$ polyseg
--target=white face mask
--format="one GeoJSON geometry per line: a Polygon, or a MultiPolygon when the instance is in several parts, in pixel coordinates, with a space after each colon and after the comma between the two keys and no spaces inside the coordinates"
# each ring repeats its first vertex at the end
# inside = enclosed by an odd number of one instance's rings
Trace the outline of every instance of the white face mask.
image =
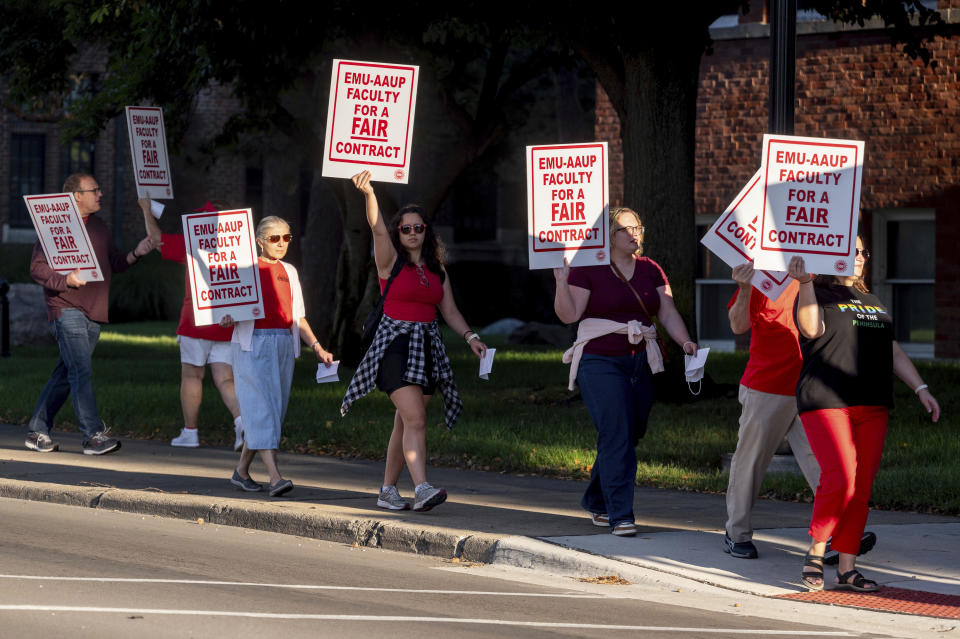
{"type": "Polygon", "coordinates": [[[698,349],[696,356],[685,355],[685,378],[688,385],[688,388],[693,395],[699,395],[702,388],[702,379],[704,375],[705,365],[710,348],[706,347],[698,349]],[[690,384],[699,383],[695,392],[690,384]]]}

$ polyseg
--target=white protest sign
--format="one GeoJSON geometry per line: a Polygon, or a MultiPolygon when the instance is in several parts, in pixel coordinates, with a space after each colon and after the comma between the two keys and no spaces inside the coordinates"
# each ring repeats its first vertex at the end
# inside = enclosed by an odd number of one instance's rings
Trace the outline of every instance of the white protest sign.
{"type": "Polygon", "coordinates": [[[608,214],[609,210],[608,163],[607,142],[598,143],[527,146],[529,269],[539,269],[561,267],[566,256],[571,266],[603,265],[609,263],[608,214]]]}
{"type": "Polygon", "coordinates": [[[764,201],[760,224],[760,241],[755,263],[758,268],[785,271],[791,258],[796,255],[803,256],[807,272],[833,275],[853,275],[865,143],[860,141],[783,136],[766,134],[763,140],[762,164],[764,201]]]}
{"type": "Polygon", "coordinates": [[[37,233],[40,244],[49,265],[56,273],[67,274],[79,268],[79,277],[85,282],[103,281],[103,276],[94,250],[73,196],[70,192],[54,194],[30,195],[24,196],[25,203],[37,233]]]}
{"type": "Polygon", "coordinates": [[[406,184],[409,178],[410,156],[419,72],[418,66],[363,62],[333,59],[322,173],[324,177],[350,177],[364,170],[370,170],[373,180],[406,184]]]}
{"type": "MultiPolygon", "coordinates": [[[[754,260],[759,240],[759,220],[763,205],[761,181],[763,172],[758,170],[718,219],[702,238],[700,242],[732,268],[754,260]]],[[[791,282],[787,272],[756,269],[751,284],[772,300],[776,300],[791,282]]]]}
{"type": "Polygon", "coordinates": [[[173,199],[171,174],[168,157],[162,109],[157,107],[126,106],[126,113],[129,138],[138,198],[173,199]]]}
{"type": "Polygon", "coordinates": [[[198,326],[216,324],[228,313],[236,321],[262,318],[264,313],[251,213],[250,209],[192,213],[182,216],[188,273],[193,294],[192,301],[195,322],[198,326]]]}

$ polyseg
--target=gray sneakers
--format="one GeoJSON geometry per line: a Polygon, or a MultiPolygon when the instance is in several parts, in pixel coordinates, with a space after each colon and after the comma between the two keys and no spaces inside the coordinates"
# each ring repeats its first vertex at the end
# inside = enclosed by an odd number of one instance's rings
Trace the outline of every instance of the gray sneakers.
{"type": "Polygon", "coordinates": [[[29,432],[24,443],[27,449],[45,453],[59,450],[59,444],[53,441],[49,435],[37,432],[29,432]]]}
{"type": "Polygon", "coordinates": [[[395,486],[389,486],[381,489],[377,503],[378,507],[391,510],[405,510],[410,509],[410,504],[401,498],[395,486]]]}
{"type": "Polygon", "coordinates": [[[113,452],[117,450],[121,447],[121,442],[115,438],[109,437],[109,429],[105,428],[104,430],[97,433],[82,443],[83,453],[86,455],[101,455],[113,452]]]}
{"type": "Polygon", "coordinates": [[[447,497],[445,489],[441,488],[436,488],[425,482],[416,487],[415,493],[415,502],[412,510],[421,512],[427,511],[436,506],[443,503],[447,497]]]}

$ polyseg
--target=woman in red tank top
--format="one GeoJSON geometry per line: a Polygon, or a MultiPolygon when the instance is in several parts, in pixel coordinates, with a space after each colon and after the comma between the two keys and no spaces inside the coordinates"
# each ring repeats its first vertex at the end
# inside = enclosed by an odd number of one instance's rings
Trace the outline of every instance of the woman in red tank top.
{"type": "Polygon", "coordinates": [[[443,246],[430,225],[425,222],[421,209],[413,204],[401,208],[388,225],[384,224],[372,186],[370,171],[365,171],[352,177],[355,186],[365,195],[367,220],[373,233],[375,261],[382,291],[395,273],[384,301],[384,313],[373,341],[349,385],[341,409],[344,414],[351,404],[376,386],[388,394],[396,409],[393,430],[388,444],[383,485],[378,500],[379,507],[395,510],[406,510],[411,506],[399,496],[396,485],[405,462],[415,486],[414,510],[426,511],[446,500],[446,491],[426,482],[426,452],[425,429],[426,407],[435,389],[439,389],[444,400],[447,426],[451,428],[462,408],[437,323],[437,309],[451,329],[462,335],[475,354],[482,358],[486,349],[478,334],[471,331],[455,304],[449,279],[443,265],[443,246]]]}

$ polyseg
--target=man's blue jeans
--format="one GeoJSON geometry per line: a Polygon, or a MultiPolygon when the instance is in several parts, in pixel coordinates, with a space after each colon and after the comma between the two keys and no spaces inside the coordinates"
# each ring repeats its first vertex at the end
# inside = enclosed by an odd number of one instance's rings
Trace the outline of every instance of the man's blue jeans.
{"type": "Polygon", "coordinates": [[[100,325],[88,319],[84,313],[77,309],[63,309],[59,318],[51,322],[59,347],[60,355],[56,366],[42,392],[28,426],[28,430],[49,435],[55,416],[70,394],[72,398],[73,408],[85,441],[104,429],[97,407],[92,384],[92,355],[100,334],[100,325]]]}
{"type": "Polygon", "coordinates": [[[582,507],[592,513],[608,513],[611,529],[618,523],[634,521],[633,504],[637,462],[636,451],[637,435],[644,430],[653,400],[652,380],[645,351],[632,355],[616,357],[584,354],[579,364],[577,379],[585,405],[597,430],[597,456],[591,471],[590,482],[581,501],[582,507]]]}

